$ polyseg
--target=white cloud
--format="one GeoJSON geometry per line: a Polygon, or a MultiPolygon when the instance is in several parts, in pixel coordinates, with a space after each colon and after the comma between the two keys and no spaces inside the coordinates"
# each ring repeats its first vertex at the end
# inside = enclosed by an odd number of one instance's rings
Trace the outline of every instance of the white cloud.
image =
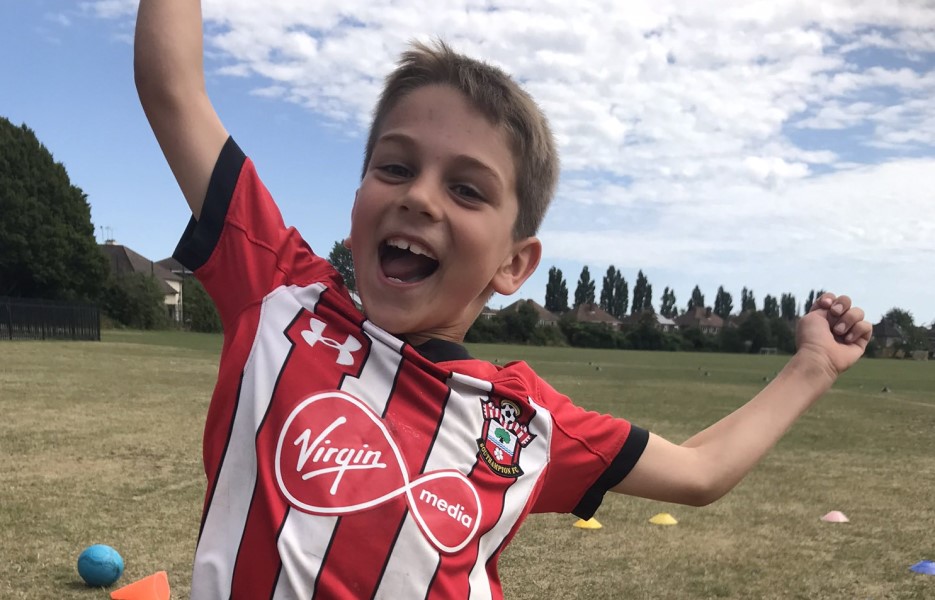
{"type": "Polygon", "coordinates": [[[63,27],[67,27],[71,26],[72,22],[69,16],[63,13],[47,13],[45,16],[46,20],[51,21],[63,27]]]}
{"type": "Polygon", "coordinates": [[[757,186],[742,185],[720,188],[713,185],[694,188],[690,197],[671,194],[680,201],[657,206],[652,218],[628,225],[623,215],[633,209],[630,203],[609,217],[618,224],[595,231],[589,227],[567,227],[552,221],[542,233],[546,262],[569,261],[603,266],[613,264],[629,273],[641,267],[658,286],[680,284],[684,295],[697,283],[712,291],[722,283],[737,294],[743,284],[774,295],[788,291],[804,294],[809,288],[847,289],[876,317],[891,306],[916,303],[929,309],[915,311],[924,320],[931,320],[935,291],[925,280],[935,261],[935,193],[925,182],[935,170],[935,159],[899,161],[791,181],[781,189],[765,192],[757,186]],[[651,275],[659,271],[680,271],[681,281],[660,281],[651,275]]]}
{"type": "Polygon", "coordinates": [[[89,12],[103,18],[116,18],[134,14],[138,5],[138,0],[88,0],[79,3],[81,9],[89,12]]]}
{"type": "MultiPolygon", "coordinates": [[[[409,39],[442,36],[459,49],[502,66],[519,78],[549,114],[561,147],[564,171],[556,212],[576,206],[576,218],[547,220],[548,257],[607,263],[624,260],[676,270],[702,256],[715,272],[730,253],[752,253],[757,267],[786,272],[797,260],[814,263],[816,252],[834,259],[827,268],[847,271],[847,261],[889,278],[900,270],[891,266],[933,256],[935,247],[935,164],[930,160],[904,160],[899,157],[935,157],[935,7],[930,2],[761,0],[748,2],[676,0],[591,1],[465,0],[440,3],[423,0],[347,0],[339,4],[288,0],[258,4],[252,0],[204,0],[209,68],[214,74],[255,79],[254,94],[296,103],[334,122],[365,128],[382,79],[409,39]],[[587,223],[613,222],[607,211],[654,215],[624,231],[588,232],[587,223]]],[[[135,0],[86,1],[84,8],[101,17],[126,17],[134,12],[135,0]]]]}

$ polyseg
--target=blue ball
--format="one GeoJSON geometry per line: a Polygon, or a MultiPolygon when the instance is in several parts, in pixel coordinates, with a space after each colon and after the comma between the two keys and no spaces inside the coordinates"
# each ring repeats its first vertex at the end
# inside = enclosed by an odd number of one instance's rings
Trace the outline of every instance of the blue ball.
{"type": "Polygon", "coordinates": [[[77,567],[80,576],[89,586],[98,587],[103,587],[111,585],[121,577],[124,569],[124,561],[118,552],[110,546],[99,544],[95,544],[85,549],[78,558],[77,567]]]}

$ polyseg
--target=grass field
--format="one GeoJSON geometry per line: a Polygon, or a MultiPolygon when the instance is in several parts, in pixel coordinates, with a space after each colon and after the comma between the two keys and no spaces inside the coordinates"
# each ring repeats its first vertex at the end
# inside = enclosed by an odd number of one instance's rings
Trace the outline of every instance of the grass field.
{"type": "MultiPolygon", "coordinates": [[[[618,496],[607,497],[597,516],[605,528],[595,531],[577,530],[568,515],[531,516],[500,562],[506,595],[510,599],[577,598],[862,598],[935,599],[935,577],[912,573],[907,568],[920,560],[935,560],[935,362],[864,360],[843,378],[736,490],[711,507],[695,509],[618,496]],[[680,522],[674,527],[653,526],[647,519],[659,512],[671,512],[680,522]],[[848,524],[826,524],[818,518],[829,510],[842,510],[852,521],[848,524]]],[[[127,562],[123,584],[161,569],[168,571],[174,598],[187,598],[204,487],[200,449],[203,420],[216,373],[219,336],[176,333],[106,332],[102,343],[0,342],[0,598],[108,598],[105,590],[85,588],[74,569],[78,553],[90,543],[106,543],[118,548],[127,562]]],[[[554,386],[587,407],[620,415],[674,441],[681,441],[749,399],[783,365],[783,357],[601,351],[483,345],[470,348],[476,356],[502,362],[523,357],[554,386]]]]}

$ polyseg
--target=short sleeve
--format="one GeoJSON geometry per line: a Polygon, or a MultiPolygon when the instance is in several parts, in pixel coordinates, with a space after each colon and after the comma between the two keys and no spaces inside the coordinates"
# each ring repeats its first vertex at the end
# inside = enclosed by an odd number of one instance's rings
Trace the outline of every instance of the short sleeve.
{"type": "Polygon", "coordinates": [[[540,400],[552,418],[552,433],[549,454],[549,461],[541,488],[533,506],[533,512],[570,512],[581,518],[587,519],[593,516],[599,507],[606,492],[622,481],[635,465],[646,446],[649,435],[647,431],[630,423],[624,419],[582,409],[539,378],[540,400]]]}
{"type": "Polygon", "coordinates": [[[340,282],[340,277],[327,261],[316,256],[294,228],[286,227],[280,212],[253,165],[233,139],[229,137],[217,160],[199,219],[191,219],[173,255],[181,263],[195,273],[215,303],[225,329],[248,306],[259,301],[279,286],[294,284],[305,285],[327,279],[330,286],[340,282]]]}

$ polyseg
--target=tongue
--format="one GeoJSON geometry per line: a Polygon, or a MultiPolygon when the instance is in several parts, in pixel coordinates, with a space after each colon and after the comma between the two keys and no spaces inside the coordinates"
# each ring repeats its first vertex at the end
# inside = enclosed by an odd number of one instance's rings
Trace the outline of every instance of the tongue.
{"type": "Polygon", "coordinates": [[[381,265],[385,275],[405,282],[417,281],[425,278],[434,271],[437,262],[427,257],[406,251],[388,251],[381,261],[381,265]]]}

